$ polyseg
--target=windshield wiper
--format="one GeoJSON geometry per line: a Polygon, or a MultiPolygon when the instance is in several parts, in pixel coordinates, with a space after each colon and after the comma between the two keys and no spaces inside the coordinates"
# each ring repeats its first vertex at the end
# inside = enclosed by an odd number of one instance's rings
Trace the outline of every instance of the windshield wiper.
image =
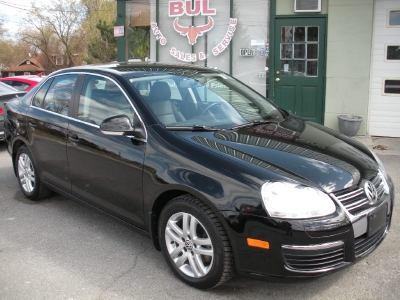
{"type": "Polygon", "coordinates": [[[249,128],[255,126],[266,124],[274,123],[278,122],[275,120],[257,120],[252,122],[246,123],[232,127],[231,130],[234,130],[242,128],[249,128]]]}
{"type": "Polygon", "coordinates": [[[195,125],[191,126],[166,126],[167,131],[168,130],[183,131],[220,131],[225,129],[213,128],[215,127],[210,127],[199,125],[195,125]]]}

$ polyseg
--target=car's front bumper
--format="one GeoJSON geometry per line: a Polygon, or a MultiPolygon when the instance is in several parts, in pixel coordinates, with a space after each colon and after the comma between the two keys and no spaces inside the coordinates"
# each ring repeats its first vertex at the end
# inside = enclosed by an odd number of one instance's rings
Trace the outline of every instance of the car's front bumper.
{"type": "Polygon", "coordinates": [[[357,261],[372,252],[384,240],[389,228],[393,210],[394,194],[392,183],[390,181],[390,194],[384,194],[378,203],[372,208],[354,217],[349,216],[344,210],[338,209],[335,215],[328,218],[320,218],[312,221],[302,220],[281,220],[254,215],[241,212],[222,212],[229,227],[229,232],[235,257],[235,262],[238,272],[251,275],[281,277],[311,277],[323,275],[347,266],[357,261]],[[247,237],[269,243],[269,249],[249,246],[247,242],[247,237]]]}

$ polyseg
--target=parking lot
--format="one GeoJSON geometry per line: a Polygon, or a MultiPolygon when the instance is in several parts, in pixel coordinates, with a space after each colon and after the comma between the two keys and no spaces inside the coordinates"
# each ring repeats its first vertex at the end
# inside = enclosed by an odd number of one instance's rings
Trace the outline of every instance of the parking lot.
{"type": "MultiPolygon", "coordinates": [[[[211,291],[200,291],[187,286],[174,277],[164,260],[161,253],[155,250],[150,239],[142,236],[118,221],[108,216],[97,212],[81,204],[55,194],[50,198],[40,202],[33,202],[26,199],[20,190],[12,168],[11,158],[6,150],[5,142],[0,142],[0,299],[175,299],[383,299],[400,299],[400,256],[399,252],[400,226],[400,206],[397,200],[390,232],[378,249],[357,264],[330,275],[310,280],[277,282],[238,277],[211,291]]],[[[400,199],[400,161],[398,151],[377,152],[396,185],[396,200],[400,199]]],[[[395,140],[394,147],[400,146],[400,142],[395,140]]]]}

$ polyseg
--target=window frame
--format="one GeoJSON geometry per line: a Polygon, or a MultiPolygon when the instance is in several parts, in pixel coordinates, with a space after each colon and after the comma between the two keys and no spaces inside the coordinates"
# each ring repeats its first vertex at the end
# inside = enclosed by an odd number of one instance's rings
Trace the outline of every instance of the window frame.
{"type": "Polygon", "coordinates": [[[396,94],[398,93],[385,93],[385,82],[388,80],[398,80],[400,83],[400,77],[395,78],[391,77],[392,78],[383,78],[382,81],[382,95],[385,96],[400,97],[400,93],[396,94]]]}
{"type": "Polygon", "coordinates": [[[396,44],[385,44],[385,50],[384,61],[387,62],[391,63],[391,62],[395,63],[399,63],[400,62],[400,58],[398,59],[389,59],[387,58],[388,52],[388,47],[392,46],[396,46],[400,47],[400,43],[396,44]]]}
{"type": "Polygon", "coordinates": [[[399,11],[400,13],[400,7],[398,8],[394,8],[388,9],[387,16],[387,27],[390,28],[400,28],[400,24],[398,25],[390,25],[390,12],[397,11],[399,11]]]}

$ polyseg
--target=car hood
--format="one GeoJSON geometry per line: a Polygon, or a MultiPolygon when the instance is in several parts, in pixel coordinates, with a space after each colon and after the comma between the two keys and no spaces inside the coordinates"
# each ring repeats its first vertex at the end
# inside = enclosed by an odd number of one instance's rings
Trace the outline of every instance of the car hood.
{"type": "Polygon", "coordinates": [[[232,157],[253,168],[259,168],[273,172],[290,180],[294,180],[309,185],[317,186],[327,192],[334,192],[358,184],[361,178],[370,178],[378,171],[378,165],[368,148],[356,140],[347,137],[335,131],[318,124],[300,119],[294,116],[290,116],[281,122],[276,122],[230,131],[202,132],[176,132],[180,137],[192,142],[200,144],[204,147],[221,155],[232,157]]]}

